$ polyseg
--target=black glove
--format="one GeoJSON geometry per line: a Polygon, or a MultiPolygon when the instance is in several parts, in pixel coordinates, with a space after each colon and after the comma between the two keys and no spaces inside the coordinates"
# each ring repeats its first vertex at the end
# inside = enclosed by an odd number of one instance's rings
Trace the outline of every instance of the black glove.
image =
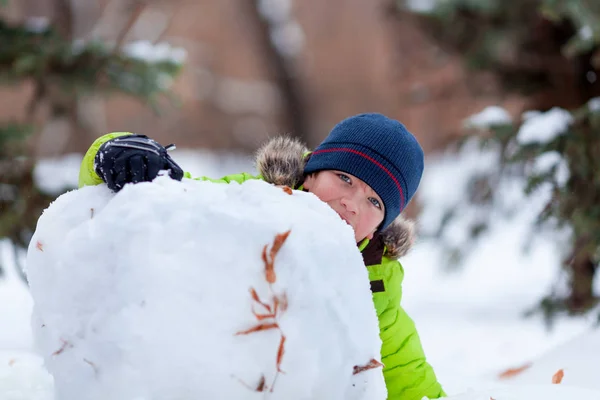
{"type": "Polygon", "coordinates": [[[144,135],[127,135],[110,140],[101,145],[95,157],[95,171],[113,192],[117,192],[122,189],[125,184],[151,181],[156,178],[161,170],[168,170],[169,177],[180,181],[183,177],[183,171],[173,160],[167,152],[166,148],[144,135]]]}

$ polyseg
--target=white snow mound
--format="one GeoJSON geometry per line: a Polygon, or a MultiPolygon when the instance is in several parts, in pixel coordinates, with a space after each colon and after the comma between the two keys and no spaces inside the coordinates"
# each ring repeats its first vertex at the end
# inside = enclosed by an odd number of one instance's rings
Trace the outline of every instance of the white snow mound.
{"type": "Polygon", "coordinates": [[[557,385],[524,385],[516,387],[502,387],[468,392],[461,395],[448,397],[447,400],[598,400],[599,392],[587,389],[557,385]]]}
{"type": "Polygon", "coordinates": [[[294,191],[293,195],[259,180],[241,184],[220,184],[187,180],[179,182],[161,176],[153,182],[127,186],[115,196],[104,185],[79,189],[60,196],[42,215],[28,251],[27,270],[34,304],[32,325],[37,346],[54,381],[54,400],[267,399],[383,399],[387,397],[381,369],[378,323],[372,301],[367,271],[354,241],[353,231],[336,213],[312,194],[294,191]],[[262,324],[267,328],[243,334],[262,324]],[[276,317],[258,317],[271,313],[276,317]],[[266,245],[266,262],[262,257],[266,245]],[[373,368],[359,369],[370,364],[373,368]]]}
{"type": "Polygon", "coordinates": [[[530,366],[506,381],[514,385],[527,384],[539,384],[548,383],[557,372],[562,371],[561,386],[572,386],[596,390],[600,400],[600,381],[598,377],[598,369],[600,365],[596,356],[589,356],[600,349],[600,330],[593,329],[553,349],[532,362],[530,366]]]}

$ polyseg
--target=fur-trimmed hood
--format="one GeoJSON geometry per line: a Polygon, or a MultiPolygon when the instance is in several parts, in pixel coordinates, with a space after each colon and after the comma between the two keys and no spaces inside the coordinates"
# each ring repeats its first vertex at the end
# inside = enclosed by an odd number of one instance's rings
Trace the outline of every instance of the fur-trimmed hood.
{"type": "MultiPolygon", "coordinates": [[[[288,137],[276,137],[264,144],[257,152],[255,160],[256,168],[265,181],[277,185],[284,185],[295,188],[302,184],[304,177],[303,172],[307,159],[305,155],[310,150],[297,139],[288,137]]],[[[413,245],[415,237],[413,221],[407,220],[400,215],[384,230],[378,233],[386,248],[385,257],[396,259],[406,254],[413,245]]]]}

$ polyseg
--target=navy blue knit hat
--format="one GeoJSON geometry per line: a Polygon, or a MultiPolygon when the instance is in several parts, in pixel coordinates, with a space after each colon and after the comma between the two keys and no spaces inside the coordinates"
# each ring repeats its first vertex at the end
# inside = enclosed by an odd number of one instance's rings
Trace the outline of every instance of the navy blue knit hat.
{"type": "Polygon", "coordinates": [[[367,183],[382,199],[385,207],[385,214],[381,229],[388,226],[408,204],[419,186],[424,167],[424,159],[423,150],[413,135],[399,122],[377,113],[368,113],[347,118],[336,125],[325,140],[313,151],[304,169],[304,173],[308,174],[322,170],[339,170],[355,176],[367,183]]]}

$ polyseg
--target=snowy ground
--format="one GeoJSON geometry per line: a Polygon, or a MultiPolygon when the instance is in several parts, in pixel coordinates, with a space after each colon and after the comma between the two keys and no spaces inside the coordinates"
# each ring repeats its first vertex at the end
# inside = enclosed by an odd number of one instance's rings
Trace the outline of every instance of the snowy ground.
{"type": "MultiPolygon", "coordinates": [[[[495,400],[532,398],[557,399],[578,397],[585,399],[598,398],[598,392],[586,391],[585,387],[600,390],[600,384],[583,373],[581,364],[597,370],[597,358],[587,354],[598,354],[600,342],[592,337],[578,354],[567,350],[539,359],[548,351],[588,332],[595,321],[595,316],[558,320],[553,331],[548,331],[539,317],[522,318],[523,312],[535,304],[555,281],[559,251],[550,239],[540,238],[526,256],[521,250],[532,210],[525,208],[512,222],[499,220],[494,229],[481,243],[459,271],[451,271],[446,268],[435,245],[422,240],[403,261],[406,272],[404,286],[404,306],[416,322],[428,357],[449,394],[456,400],[488,400],[493,393],[495,400]],[[534,362],[529,379],[524,373],[519,384],[545,385],[502,389],[505,382],[497,379],[498,374],[508,368],[520,366],[534,362]],[[584,388],[570,391],[563,385],[545,386],[551,381],[554,366],[565,364],[565,383],[569,382],[570,372],[576,371],[580,378],[575,384],[584,388]],[[536,363],[549,371],[535,369],[536,363]]],[[[25,286],[14,273],[9,273],[0,287],[0,398],[10,400],[47,400],[51,380],[40,368],[41,360],[31,353],[32,337],[29,324],[32,302],[25,286]],[[22,396],[27,388],[28,396],[22,396]]],[[[252,170],[248,159],[235,156],[217,156],[203,153],[198,156],[178,149],[172,156],[194,174],[203,174],[216,177],[227,173],[252,170]]],[[[77,178],[77,156],[43,164],[38,177],[49,188],[62,186],[61,182],[74,183],[77,178]],[[53,180],[52,176],[60,176],[59,180],[53,180]]],[[[429,207],[436,207],[429,196],[448,183],[450,166],[461,170],[461,165],[446,159],[430,160],[421,190],[429,207]]],[[[3,265],[12,264],[10,251],[2,251],[3,265]]],[[[444,202],[441,194],[437,201],[444,202]]]]}

